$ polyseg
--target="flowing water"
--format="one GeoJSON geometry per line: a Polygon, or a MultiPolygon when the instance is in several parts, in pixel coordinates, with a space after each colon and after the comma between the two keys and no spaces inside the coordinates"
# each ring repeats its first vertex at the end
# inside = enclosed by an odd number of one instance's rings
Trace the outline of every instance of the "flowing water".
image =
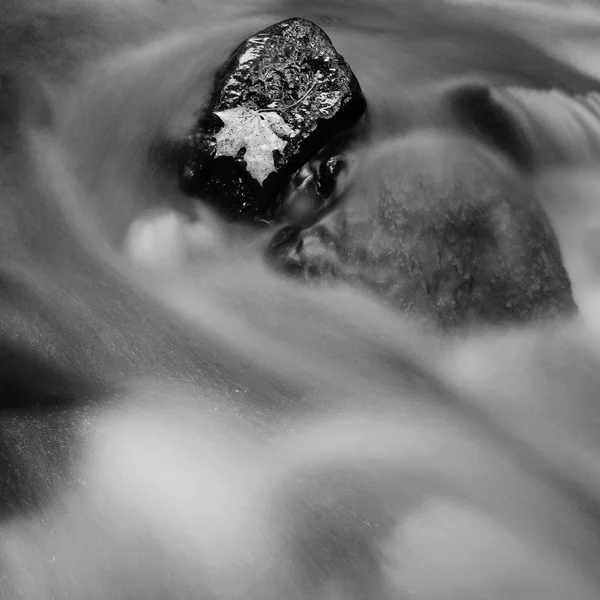
{"type": "Polygon", "coordinates": [[[600,11],[582,3],[500,1],[370,0],[4,0],[0,13],[0,593],[1,599],[239,599],[594,599],[600,596],[599,334],[600,120],[600,11]],[[357,75],[369,104],[368,124],[347,151],[354,168],[344,175],[339,210],[305,233],[301,259],[326,264],[344,277],[290,278],[264,259],[273,231],[225,222],[200,202],[193,203],[178,191],[171,148],[189,129],[211,89],[213,73],[238,43],[265,26],[294,15],[309,18],[324,28],[357,75]],[[460,313],[469,326],[452,329],[454,314],[430,295],[430,280],[454,283],[443,259],[477,243],[480,233],[467,229],[451,243],[426,227],[480,209],[503,245],[463,259],[482,262],[481,277],[502,277],[524,293],[537,285],[537,263],[560,280],[562,255],[578,311],[565,287],[543,289],[542,299],[515,322],[473,281],[468,289],[481,308],[460,313]],[[337,254],[327,264],[321,240],[324,226],[345,246],[344,263],[337,254]],[[553,228],[560,249],[540,258],[536,235],[553,228]],[[400,233],[393,226],[411,205],[411,220],[400,233]]]}

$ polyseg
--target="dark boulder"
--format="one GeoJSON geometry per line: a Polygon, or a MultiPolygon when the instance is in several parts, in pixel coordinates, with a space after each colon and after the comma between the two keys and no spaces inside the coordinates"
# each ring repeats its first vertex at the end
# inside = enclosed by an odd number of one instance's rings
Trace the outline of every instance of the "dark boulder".
{"type": "Polygon", "coordinates": [[[279,208],[278,199],[290,176],[336,135],[353,127],[360,119],[367,106],[358,82],[347,63],[335,50],[329,38],[319,27],[304,19],[293,18],[273,25],[251,37],[237,48],[216,77],[213,95],[184,144],[180,174],[181,185],[184,192],[213,204],[228,217],[260,220],[272,218],[279,208]]]}
{"type": "Polygon", "coordinates": [[[312,282],[345,282],[359,287],[420,322],[449,333],[464,332],[472,328],[529,323],[574,314],[577,310],[557,239],[548,218],[523,175],[490,149],[471,140],[443,134],[416,133],[398,142],[375,149],[366,157],[353,178],[353,184],[341,200],[317,206],[313,219],[308,215],[291,222],[274,234],[266,255],[276,269],[312,282]]]}

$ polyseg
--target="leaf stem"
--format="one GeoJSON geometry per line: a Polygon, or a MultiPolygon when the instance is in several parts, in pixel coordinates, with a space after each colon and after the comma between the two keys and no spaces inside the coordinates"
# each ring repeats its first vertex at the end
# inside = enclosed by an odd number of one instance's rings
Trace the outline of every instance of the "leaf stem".
{"type": "Polygon", "coordinates": [[[288,110],[302,103],[312,91],[313,91],[317,84],[317,81],[313,81],[312,85],[304,95],[298,100],[290,105],[282,107],[267,108],[258,110],[259,113],[266,112],[283,112],[288,110]]]}

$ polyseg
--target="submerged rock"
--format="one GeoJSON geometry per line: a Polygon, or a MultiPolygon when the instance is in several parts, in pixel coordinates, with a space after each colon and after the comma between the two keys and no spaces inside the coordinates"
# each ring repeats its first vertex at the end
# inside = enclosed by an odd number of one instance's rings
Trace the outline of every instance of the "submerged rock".
{"type": "Polygon", "coordinates": [[[336,51],[327,35],[318,26],[304,19],[294,18],[273,25],[251,37],[238,47],[217,76],[211,101],[185,142],[180,176],[183,192],[212,203],[230,218],[270,219],[277,212],[279,195],[291,175],[337,134],[354,126],[365,112],[366,103],[358,82],[347,63],[336,51]]]}
{"type": "Polygon", "coordinates": [[[266,255],[276,269],[312,283],[327,281],[355,285],[426,326],[449,333],[460,333],[485,327],[533,322],[574,314],[577,310],[557,239],[546,214],[535,198],[531,198],[529,185],[519,172],[499,161],[490,150],[470,140],[440,134],[433,136],[414,134],[393,145],[373,151],[361,165],[353,180],[353,186],[340,202],[330,204],[330,211],[317,219],[292,222],[274,234],[266,255]]]}

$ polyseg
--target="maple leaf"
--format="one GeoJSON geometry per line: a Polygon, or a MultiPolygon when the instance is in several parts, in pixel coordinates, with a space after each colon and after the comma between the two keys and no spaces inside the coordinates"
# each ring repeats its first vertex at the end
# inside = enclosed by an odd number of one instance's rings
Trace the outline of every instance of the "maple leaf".
{"type": "Polygon", "coordinates": [[[249,174],[261,184],[275,169],[273,150],[283,151],[288,142],[284,140],[281,136],[294,136],[294,130],[288,126],[279,114],[271,111],[261,112],[243,107],[239,107],[213,113],[223,121],[224,126],[215,136],[217,148],[215,156],[228,156],[235,157],[241,148],[245,147],[246,151],[244,157],[249,174]]]}

